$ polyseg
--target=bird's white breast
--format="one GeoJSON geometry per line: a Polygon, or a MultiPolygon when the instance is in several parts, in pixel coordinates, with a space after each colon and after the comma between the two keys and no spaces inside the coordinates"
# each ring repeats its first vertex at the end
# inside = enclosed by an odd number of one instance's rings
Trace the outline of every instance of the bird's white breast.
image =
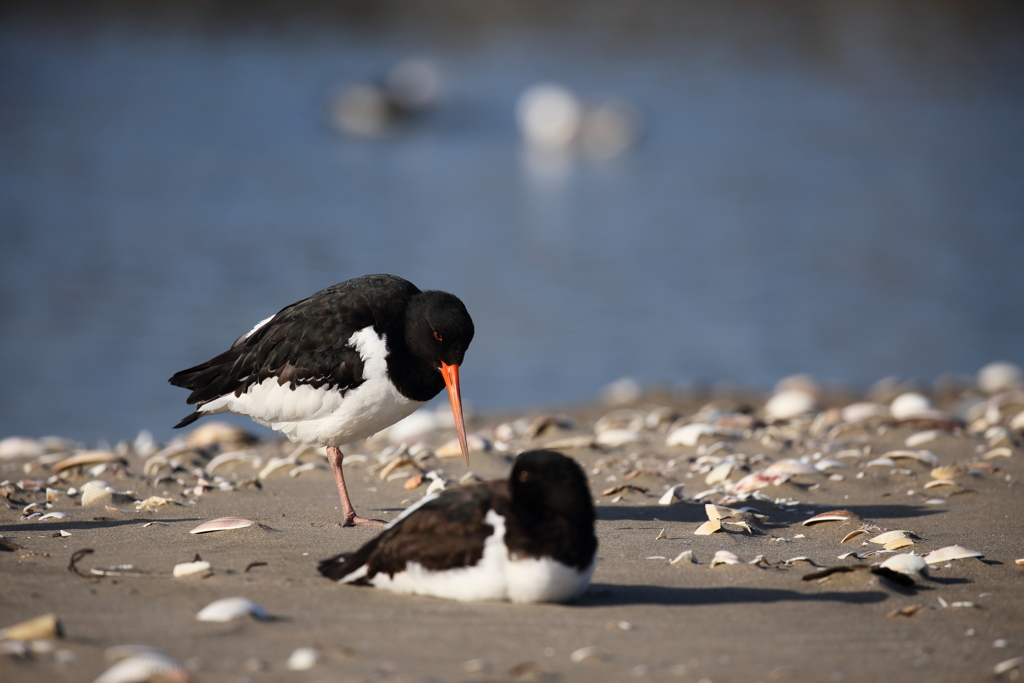
{"type": "Polygon", "coordinates": [[[347,342],[361,355],[363,363],[363,383],[343,395],[340,389],[299,384],[293,389],[289,383],[279,384],[276,377],[268,377],[258,384],[251,384],[240,397],[233,393],[222,396],[202,406],[199,412],[208,413],[230,412],[245,415],[284,434],[293,441],[324,446],[340,446],[351,441],[368,437],[409,415],[425,403],[404,397],[388,379],[386,337],[377,334],[371,325],[354,333],[347,342]]]}

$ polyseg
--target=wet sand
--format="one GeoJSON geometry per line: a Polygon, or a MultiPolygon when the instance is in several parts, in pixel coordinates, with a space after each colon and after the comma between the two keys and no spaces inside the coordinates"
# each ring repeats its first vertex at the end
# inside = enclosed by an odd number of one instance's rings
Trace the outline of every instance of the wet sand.
{"type": "MultiPolygon", "coordinates": [[[[50,612],[58,615],[65,637],[31,645],[29,656],[0,655],[0,679],[7,681],[92,681],[109,667],[104,649],[127,644],[156,646],[181,661],[198,681],[713,681],[931,681],[1016,680],[1018,669],[995,676],[996,664],[1024,654],[1024,568],[1014,563],[1024,552],[1021,450],[985,459],[992,447],[981,434],[941,428],[934,439],[913,449],[931,451],[942,464],[979,463],[949,486],[926,488],[932,465],[903,457],[890,466],[867,466],[868,462],[936,424],[876,420],[863,427],[765,445],[763,429],[737,438],[712,437],[692,446],[665,446],[667,424],[634,430],[645,442],[615,447],[565,449],[587,468],[598,509],[599,561],[592,586],[580,601],[566,605],[465,604],[332,584],[315,572],[318,559],[356,548],[378,532],[371,528],[341,529],[334,483],[325,466],[290,477],[285,467],[248,487],[256,472],[249,462],[226,465],[215,472],[238,487],[194,495],[195,473],[178,472],[192,494],[180,483],[143,476],[143,458],[128,454],[124,470],[95,475],[137,498],[166,495],[176,503],[141,512],[125,497],[91,508],[63,496],[51,507],[69,518],[19,521],[25,504],[46,499],[43,493],[15,489],[0,508],[0,535],[22,548],[0,552],[0,628],[50,612]],[[801,475],[759,491],[763,498],[738,501],[721,492],[709,498],[768,515],[749,533],[737,527],[702,537],[693,532],[708,516],[693,496],[712,488],[694,461],[721,440],[728,444],[711,453],[765,454],[750,469],[778,460],[861,449],[861,457],[835,458],[848,467],[801,475]],[[842,553],[882,548],[865,542],[877,532],[908,529],[919,537],[908,550],[921,553],[956,544],[982,552],[985,557],[941,563],[912,587],[903,587],[866,570],[835,574],[824,581],[802,579],[817,569],[799,556],[821,567],[877,562],[886,557],[836,559],[842,553]],[[194,615],[209,602],[228,596],[246,596],[263,606],[274,619],[200,623],[194,615]],[[253,519],[254,527],[198,535],[187,533],[202,521],[229,515],[253,519]],[[212,564],[213,575],[200,579],[172,579],[172,567],[198,556],[212,564]],[[311,670],[290,671],[285,662],[298,647],[315,647],[322,657],[311,670]],[[836,508],[856,513],[850,521],[801,525],[811,514],[836,508]],[[666,506],[657,504],[666,488],[682,482],[685,500],[666,506]],[[723,548],[736,554],[744,564],[710,567],[714,554],[723,548]],[[118,576],[92,576],[92,568],[134,566],[118,576]],[[575,662],[571,654],[590,645],[597,655],[575,662]],[[623,483],[645,488],[604,495],[606,489],[623,483]],[[668,563],[689,548],[697,563],[668,563]],[[842,544],[843,537],[861,526],[872,531],[842,544]],[[85,547],[89,552],[69,571],[70,557],[85,547]]],[[[405,490],[406,479],[383,482],[373,470],[385,442],[376,440],[347,449],[371,457],[345,465],[359,513],[390,519],[426,489],[405,490]]],[[[471,470],[483,478],[505,477],[519,448],[593,434],[594,419],[611,409],[590,407],[564,411],[577,421],[573,429],[550,428],[531,440],[517,434],[508,451],[473,452],[471,470]]],[[[0,460],[0,480],[45,479],[48,467],[25,468],[34,458],[0,460]]],[[[472,419],[471,431],[495,440],[495,426],[539,413],[472,419]]],[[[424,458],[423,465],[456,480],[466,472],[460,459],[424,458]]],[[[290,443],[261,443],[264,465],[271,454],[291,451],[290,443]]],[[[85,484],[86,473],[71,471],[58,489],[85,484]]],[[[675,402],[678,412],[691,419],[699,405],[675,402]]],[[[435,446],[453,435],[444,430],[426,436],[435,446]]],[[[643,413],[671,401],[644,400],[643,413]]],[[[325,464],[322,456],[308,452],[301,461],[325,464]]],[[[749,472],[735,471],[733,483],[749,472]]]]}

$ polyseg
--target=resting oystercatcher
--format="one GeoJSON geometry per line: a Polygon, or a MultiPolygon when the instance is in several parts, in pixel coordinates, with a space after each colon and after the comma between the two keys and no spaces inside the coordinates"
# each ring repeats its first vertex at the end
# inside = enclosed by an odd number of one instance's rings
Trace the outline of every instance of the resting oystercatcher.
{"type": "Polygon", "coordinates": [[[197,409],[174,427],[184,427],[206,415],[228,412],[245,415],[301,444],[326,446],[343,508],[343,526],[384,523],[356,516],[343,477],[341,444],[368,437],[409,415],[447,387],[464,459],[469,464],[460,393],[459,368],[474,334],[474,325],[463,303],[454,295],[439,291],[421,291],[411,283],[393,275],[368,275],[337,284],[279,311],[237,339],[227,351],[206,362],[171,376],[170,384],[193,390],[186,401],[197,409]]]}
{"type": "Polygon", "coordinates": [[[320,573],[338,582],[373,586],[404,594],[417,594],[464,601],[505,600],[516,602],[560,602],[576,598],[588,586],[596,561],[595,511],[584,471],[575,461],[555,451],[539,450],[522,453],[516,461],[509,479],[476,484],[425,497],[389,524],[388,529],[354,553],[339,555],[320,562],[320,573]]]}

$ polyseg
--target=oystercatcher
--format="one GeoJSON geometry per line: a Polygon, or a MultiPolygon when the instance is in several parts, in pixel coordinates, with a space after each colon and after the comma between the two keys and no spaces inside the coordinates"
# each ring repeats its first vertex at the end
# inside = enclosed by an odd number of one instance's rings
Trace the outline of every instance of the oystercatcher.
{"type": "Polygon", "coordinates": [[[319,573],[338,582],[374,586],[398,593],[424,595],[464,601],[507,600],[515,602],[560,602],[576,598],[588,586],[596,561],[595,512],[585,474],[575,461],[555,451],[539,450],[522,453],[516,460],[509,479],[475,484],[428,496],[398,516],[384,532],[354,553],[335,556],[319,563],[319,573]]]}
{"type": "Polygon", "coordinates": [[[170,384],[193,390],[186,401],[197,409],[174,427],[184,427],[206,415],[228,412],[245,415],[299,443],[326,446],[343,508],[343,526],[384,523],[356,516],[343,477],[341,445],[370,436],[414,412],[447,386],[464,460],[469,464],[460,393],[459,368],[474,334],[474,325],[463,303],[454,295],[439,291],[421,291],[411,283],[393,275],[368,275],[337,284],[287,307],[259,323],[233,343],[230,349],[206,362],[171,376],[170,384]]]}

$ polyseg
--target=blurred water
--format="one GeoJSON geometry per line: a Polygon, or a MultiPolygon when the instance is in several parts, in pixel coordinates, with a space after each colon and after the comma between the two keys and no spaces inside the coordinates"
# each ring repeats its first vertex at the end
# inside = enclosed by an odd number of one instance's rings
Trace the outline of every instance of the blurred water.
{"type": "Polygon", "coordinates": [[[320,288],[364,273],[391,272],[462,297],[477,323],[477,335],[463,368],[464,398],[479,409],[494,410],[585,400],[618,376],[681,387],[707,380],[765,388],[787,373],[808,372],[860,388],[890,374],[931,380],[943,372],[972,373],[991,359],[1024,360],[1024,40],[1014,6],[736,4],[651,6],[625,15],[574,4],[558,16],[475,17],[467,25],[397,20],[221,24],[7,14],[0,28],[0,434],[60,434],[86,440],[128,438],[145,426],[162,438],[189,409],[166,377],[219,352],[257,321],[320,288]],[[576,157],[552,173],[538,173],[523,155],[513,115],[517,95],[541,79],[561,83],[585,96],[613,95],[631,101],[646,117],[646,133],[635,150],[608,162],[576,157]],[[437,110],[388,140],[366,141],[341,136],[329,123],[326,104],[337,87],[374,76],[413,53],[434,59],[443,72],[443,93],[437,110]]]}

